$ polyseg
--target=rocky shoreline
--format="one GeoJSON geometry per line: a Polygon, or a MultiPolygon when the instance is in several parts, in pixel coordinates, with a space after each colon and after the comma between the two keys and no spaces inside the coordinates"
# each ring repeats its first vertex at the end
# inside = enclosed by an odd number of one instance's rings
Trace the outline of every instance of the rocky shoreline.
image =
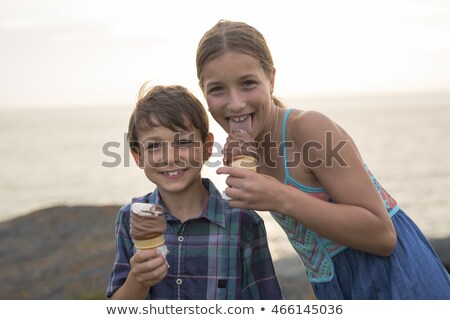
{"type": "MultiPolygon", "coordinates": [[[[0,275],[0,299],[103,299],[109,276],[114,260],[114,222],[119,206],[58,206],[36,211],[29,214],[0,224],[0,264],[2,271],[0,275]]],[[[290,257],[274,262],[286,300],[315,299],[303,269],[299,269],[300,263],[298,257],[290,257]]],[[[450,270],[450,238],[430,240],[447,269],[450,270]]]]}

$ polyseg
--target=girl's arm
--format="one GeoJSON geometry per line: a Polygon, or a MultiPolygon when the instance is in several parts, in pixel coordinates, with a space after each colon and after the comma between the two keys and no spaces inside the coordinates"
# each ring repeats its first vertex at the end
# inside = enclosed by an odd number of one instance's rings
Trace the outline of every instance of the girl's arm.
{"type": "Polygon", "coordinates": [[[396,244],[396,233],[390,218],[379,195],[368,174],[364,169],[364,165],[350,137],[329,119],[320,113],[314,112],[304,112],[292,121],[291,132],[295,145],[300,148],[310,141],[315,147],[309,149],[308,157],[311,161],[309,166],[299,166],[295,168],[289,168],[291,173],[297,170],[305,170],[313,174],[335,203],[331,203],[317,199],[295,188],[285,185],[271,177],[236,168],[219,168],[218,173],[230,174],[227,183],[237,189],[227,188],[227,194],[234,199],[229,203],[233,206],[250,208],[256,210],[273,210],[291,217],[300,223],[310,228],[323,237],[352,248],[383,256],[389,256],[396,244]],[[340,141],[347,141],[338,151],[330,161],[333,156],[333,148],[338,145],[340,141]],[[332,137],[332,146],[326,145],[331,143],[327,137],[332,137]]]}

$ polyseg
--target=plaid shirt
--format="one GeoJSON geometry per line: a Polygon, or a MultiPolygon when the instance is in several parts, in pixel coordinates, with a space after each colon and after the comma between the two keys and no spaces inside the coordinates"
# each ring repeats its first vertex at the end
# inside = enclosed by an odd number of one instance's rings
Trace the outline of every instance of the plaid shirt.
{"type": "Polygon", "coordinates": [[[202,179],[204,186],[210,193],[208,204],[199,217],[188,220],[182,223],[167,211],[157,190],[140,198],[134,198],[131,202],[120,209],[116,221],[116,258],[106,294],[109,298],[125,281],[131,268],[129,261],[135,252],[130,231],[130,205],[135,202],[156,203],[163,207],[167,226],[164,237],[169,251],[167,259],[170,266],[167,276],[161,282],[150,288],[147,299],[197,299],[283,299],[268,246],[264,222],[254,211],[232,208],[222,198],[218,191],[209,179],[202,179]]]}

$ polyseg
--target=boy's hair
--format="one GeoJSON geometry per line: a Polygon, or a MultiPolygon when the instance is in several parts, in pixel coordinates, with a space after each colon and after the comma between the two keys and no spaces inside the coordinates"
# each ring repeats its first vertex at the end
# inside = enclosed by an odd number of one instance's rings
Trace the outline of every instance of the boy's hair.
{"type": "Polygon", "coordinates": [[[152,87],[148,91],[145,83],[140,90],[138,101],[133,111],[129,121],[128,136],[129,147],[139,152],[138,132],[152,127],[163,126],[173,131],[184,130],[188,130],[192,127],[200,130],[202,141],[206,142],[208,137],[209,129],[209,122],[207,114],[201,102],[185,87],[178,85],[165,86],[161,85],[152,87]]]}

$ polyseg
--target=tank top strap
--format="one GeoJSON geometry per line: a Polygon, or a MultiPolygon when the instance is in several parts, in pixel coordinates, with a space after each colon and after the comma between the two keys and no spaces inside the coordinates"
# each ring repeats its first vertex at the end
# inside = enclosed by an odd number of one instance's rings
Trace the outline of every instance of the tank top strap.
{"type": "Polygon", "coordinates": [[[287,162],[286,142],[286,130],[287,120],[289,116],[289,114],[295,109],[288,109],[283,118],[282,127],[282,139],[281,143],[283,150],[284,167],[285,173],[285,183],[289,178],[289,172],[287,162]]]}

